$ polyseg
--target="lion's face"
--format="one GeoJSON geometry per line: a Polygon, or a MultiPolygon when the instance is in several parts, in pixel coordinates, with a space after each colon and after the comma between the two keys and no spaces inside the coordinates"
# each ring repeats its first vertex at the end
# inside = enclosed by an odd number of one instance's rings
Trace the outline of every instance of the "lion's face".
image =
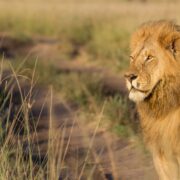
{"type": "Polygon", "coordinates": [[[165,76],[168,76],[173,75],[179,65],[176,59],[175,58],[175,47],[172,47],[172,43],[174,43],[173,39],[174,39],[175,35],[168,39],[167,42],[161,42],[156,35],[157,31],[151,32],[152,34],[148,33],[148,35],[143,34],[143,37],[138,34],[141,39],[134,38],[136,42],[131,42],[134,44],[130,58],[130,66],[128,72],[125,74],[127,87],[129,91],[129,98],[135,102],[139,102],[145,100],[149,95],[153,93],[157,86],[158,86],[165,76]]]}
{"type": "Polygon", "coordinates": [[[163,73],[164,70],[163,65],[157,51],[159,48],[157,44],[147,44],[145,47],[141,46],[137,47],[132,53],[130,57],[130,66],[129,70],[126,75],[126,79],[127,87],[129,91],[129,98],[134,101],[136,102],[141,101],[148,97],[155,87],[161,80],[163,73]]]}

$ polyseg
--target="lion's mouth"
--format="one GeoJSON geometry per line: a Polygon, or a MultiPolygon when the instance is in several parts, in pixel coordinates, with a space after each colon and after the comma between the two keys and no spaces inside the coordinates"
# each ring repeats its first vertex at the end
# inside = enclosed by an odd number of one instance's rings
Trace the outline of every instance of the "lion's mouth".
{"type": "Polygon", "coordinates": [[[136,88],[133,86],[132,85],[130,91],[134,90],[132,91],[138,91],[142,93],[146,93],[145,94],[149,92],[151,90],[143,90],[136,88]]]}
{"type": "Polygon", "coordinates": [[[160,84],[161,80],[159,80],[154,86],[152,89],[143,90],[135,87],[131,84],[130,92],[131,91],[136,91],[146,94],[151,94],[155,91],[159,84],[160,84]]]}

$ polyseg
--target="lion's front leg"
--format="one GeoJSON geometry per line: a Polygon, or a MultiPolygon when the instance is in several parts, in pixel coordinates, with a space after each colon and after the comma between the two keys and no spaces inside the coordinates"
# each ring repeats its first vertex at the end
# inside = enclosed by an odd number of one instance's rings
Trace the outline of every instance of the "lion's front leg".
{"type": "Polygon", "coordinates": [[[160,157],[159,158],[158,154],[153,154],[153,159],[155,168],[157,173],[159,177],[159,180],[170,180],[168,177],[167,172],[166,174],[167,165],[163,162],[162,161],[160,157]]]}
{"type": "Polygon", "coordinates": [[[166,157],[163,155],[159,153],[153,153],[153,159],[156,170],[159,176],[159,179],[162,180],[180,180],[180,177],[178,164],[177,160],[171,156],[167,157],[166,157]]]}

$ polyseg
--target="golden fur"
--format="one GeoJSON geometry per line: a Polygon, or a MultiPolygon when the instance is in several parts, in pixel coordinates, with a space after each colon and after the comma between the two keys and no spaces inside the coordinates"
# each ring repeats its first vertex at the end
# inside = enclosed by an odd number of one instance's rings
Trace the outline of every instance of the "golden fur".
{"type": "Polygon", "coordinates": [[[161,180],[180,180],[180,27],[169,21],[160,21],[156,22],[150,22],[143,25],[133,34],[131,42],[131,59],[129,71],[125,75],[127,79],[127,86],[129,90],[129,97],[137,103],[137,105],[141,120],[141,124],[145,141],[153,156],[154,163],[158,174],[161,180]]]}

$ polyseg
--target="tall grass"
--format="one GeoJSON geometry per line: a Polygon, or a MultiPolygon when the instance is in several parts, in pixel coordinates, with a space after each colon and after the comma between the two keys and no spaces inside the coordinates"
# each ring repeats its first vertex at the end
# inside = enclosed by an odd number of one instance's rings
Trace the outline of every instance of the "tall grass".
{"type": "MultiPolygon", "coordinates": [[[[60,174],[59,173],[60,162],[54,163],[54,159],[58,157],[58,152],[54,153],[54,140],[52,140],[51,125],[49,131],[49,145],[47,151],[47,155],[48,163],[36,164],[33,160],[33,153],[32,134],[31,136],[32,130],[32,120],[29,116],[29,111],[31,107],[31,98],[32,92],[34,85],[34,80],[35,70],[33,70],[31,75],[31,79],[21,73],[22,69],[21,70],[22,63],[15,69],[10,63],[9,68],[12,72],[8,75],[2,76],[1,85],[1,92],[5,94],[1,98],[1,128],[0,143],[1,147],[0,156],[0,179],[45,179],[43,178],[52,179],[58,179],[60,174]],[[28,80],[31,85],[26,95],[24,96],[20,83],[20,79],[28,80]],[[13,90],[15,83],[19,91],[20,99],[15,99],[21,103],[17,106],[13,99],[18,97],[13,97],[13,90]]],[[[50,115],[50,124],[52,123],[51,120],[52,117],[50,115]]],[[[50,103],[50,112],[52,106],[50,103]]],[[[37,133],[35,128],[34,130],[36,134],[37,133]]],[[[50,95],[52,96],[52,91],[50,95]]],[[[56,144],[57,147],[57,141],[56,144]]]]}
{"type": "MultiPolygon", "coordinates": [[[[53,127],[53,92],[51,87],[49,94],[50,98],[49,110],[50,112],[49,122],[48,139],[48,143],[47,152],[44,160],[39,164],[39,160],[33,160],[34,148],[35,145],[38,150],[38,144],[32,144],[33,137],[32,136],[32,119],[30,119],[29,114],[30,107],[31,101],[31,96],[34,85],[35,77],[35,70],[32,70],[31,78],[21,74],[22,68],[15,68],[10,64],[10,68],[12,72],[11,76],[3,77],[1,84],[4,84],[4,81],[8,81],[7,82],[5,89],[2,89],[1,104],[0,109],[1,107],[0,142],[1,149],[0,152],[0,179],[38,179],[48,179],[52,180],[59,179],[64,171],[69,168],[66,163],[66,158],[65,160],[69,146],[69,142],[65,147],[63,144],[64,133],[65,133],[63,129],[56,131],[53,127]],[[13,91],[11,91],[12,81],[16,83],[18,87],[20,96],[20,105],[16,107],[14,104],[12,96],[13,91]],[[25,97],[21,89],[19,77],[27,79],[31,84],[29,91],[25,97]]],[[[93,173],[95,167],[87,165],[90,157],[90,153],[94,140],[94,135],[95,137],[100,122],[103,111],[102,109],[101,115],[97,116],[99,120],[93,135],[92,139],[89,139],[89,147],[85,155],[83,165],[78,172],[74,178],[79,179],[84,176],[87,177],[87,173],[93,173]]],[[[33,129],[35,134],[40,132],[36,130],[36,126],[34,123],[33,129]]],[[[71,176],[68,171],[67,175],[62,175],[65,179],[71,176]]],[[[39,159],[42,156],[39,150],[39,159]]],[[[79,161],[83,161],[81,156],[79,161]]],[[[75,128],[72,125],[71,129],[75,128]]],[[[78,167],[73,167],[78,169],[78,167]]],[[[69,137],[69,141],[71,137],[69,137]]]]}

